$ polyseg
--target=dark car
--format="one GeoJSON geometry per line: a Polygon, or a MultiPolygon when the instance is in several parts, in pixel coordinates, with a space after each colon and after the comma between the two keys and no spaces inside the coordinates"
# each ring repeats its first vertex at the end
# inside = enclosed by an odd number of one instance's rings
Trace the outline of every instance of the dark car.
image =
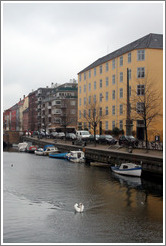
{"type": "MultiPolygon", "coordinates": [[[[95,141],[94,139],[94,135],[90,135],[89,139],[88,137],[88,142],[90,142],[90,143],[95,141]]],[[[96,142],[98,143],[99,137],[101,136],[97,135],[96,136],[96,142]]]]}
{"type": "Polygon", "coordinates": [[[103,144],[102,143],[113,145],[117,143],[117,140],[115,139],[110,135],[100,135],[99,140],[98,139],[99,143],[103,144]]]}
{"type": "Polygon", "coordinates": [[[135,147],[133,146],[138,146],[138,140],[135,138],[136,137],[123,135],[119,137],[119,145],[123,145],[122,144],[124,145],[131,146],[135,147]]]}

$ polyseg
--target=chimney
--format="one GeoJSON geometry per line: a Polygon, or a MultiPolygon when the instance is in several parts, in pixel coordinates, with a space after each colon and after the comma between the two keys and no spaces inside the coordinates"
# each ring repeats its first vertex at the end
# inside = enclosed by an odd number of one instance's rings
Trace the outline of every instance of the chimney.
{"type": "Polygon", "coordinates": [[[23,99],[25,99],[25,95],[23,95],[23,99]]]}

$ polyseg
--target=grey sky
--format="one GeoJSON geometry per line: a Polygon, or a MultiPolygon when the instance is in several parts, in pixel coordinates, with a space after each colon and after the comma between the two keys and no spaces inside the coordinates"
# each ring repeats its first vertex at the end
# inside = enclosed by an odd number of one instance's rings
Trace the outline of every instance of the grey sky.
{"type": "Polygon", "coordinates": [[[51,82],[63,84],[73,78],[77,79],[77,73],[99,58],[135,40],[150,33],[163,33],[163,8],[164,2],[109,2],[47,2],[32,2],[28,1],[24,2],[11,2],[1,1],[3,9],[3,22],[2,37],[3,45],[2,49],[3,53],[2,57],[3,75],[3,109],[7,109],[19,101],[19,99],[40,87],[50,86],[51,82]]]}

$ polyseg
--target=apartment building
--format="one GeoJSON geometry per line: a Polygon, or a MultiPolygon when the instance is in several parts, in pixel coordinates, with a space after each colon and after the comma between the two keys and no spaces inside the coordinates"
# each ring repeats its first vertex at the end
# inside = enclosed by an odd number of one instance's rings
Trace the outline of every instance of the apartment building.
{"type": "Polygon", "coordinates": [[[43,128],[50,132],[53,131],[64,131],[65,128],[69,131],[73,131],[77,126],[77,94],[78,94],[76,81],[68,83],[66,83],[59,86],[58,86],[51,91],[50,95],[45,98],[42,102],[41,108],[41,117],[42,119],[41,124],[43,128]]]}
{"type": "MultiPolygon", "coordinates": [[[[163,93],[163,35],[159,34],[149,34],[97,60],[78,73],[78,127],[83,129],[88,127],[90,131],[91,126],[83,116],[85,110],[92,101],[98,102],[100,109],[100,115],[103,111],[107,115],[99,124],[97,131],[100,134],[117,127],[126,131],[127,103],[127,68],[129,72],[129,81],[130,97],[140,95],[140,90],[143,96],[145,87],[145,81],[153,81],[153,91],[159,90],[161,102],[159,111],[162,113],[163,109],[162,101],[163,93]],[[134,92],[134,87],[137,90],[134,92]]],[[[157,134],[162,141],[163,127],[162,116],[156,120],[152,122],[148,129],[148,133],[152,141],[157,134]]],[[[139,115],[134,117],[131,110],[131,116],[133,125],[132,130],[133,134],[140,139],[144,139],[144,121],[140,119],[139,115]]]]}

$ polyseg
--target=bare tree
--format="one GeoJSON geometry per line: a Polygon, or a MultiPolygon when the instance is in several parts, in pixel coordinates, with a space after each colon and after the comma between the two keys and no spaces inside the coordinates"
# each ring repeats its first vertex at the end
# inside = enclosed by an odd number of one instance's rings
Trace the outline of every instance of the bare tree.
{"type": "Polygon", "coordinates": [[[154,120],[158,117],[162,116],[161,110],[162,100],[162,96],[157,87],[155,81],[154,83],[152,78],[151,80],[148,75],[144,78],[141,78],[141,80],[137,80],[137,84],[134,85],[136,86],[132,86],[131,93],[130,103],[131,107],[132,117],[133,118],[137,120],[143,120],[144,124],[144,128],[146,145],[146,149],[148,150],[148,131],[149,127],[154,120]]]}
{"type": "Polygon", "coordinates": [[[101,106],[100,105],[100,104],[94,95],[91,95],[91,100],[88,104],[86,101],[86,104],[82,112],[81,111],[81,116],[85,121],[88,125],[89,124],[93,131],[94,139],[95,147],[96,145],[96,131],[98,126],[102,120],[108,117],[107,113],[104,111],[103,111],[101,106]]]}

